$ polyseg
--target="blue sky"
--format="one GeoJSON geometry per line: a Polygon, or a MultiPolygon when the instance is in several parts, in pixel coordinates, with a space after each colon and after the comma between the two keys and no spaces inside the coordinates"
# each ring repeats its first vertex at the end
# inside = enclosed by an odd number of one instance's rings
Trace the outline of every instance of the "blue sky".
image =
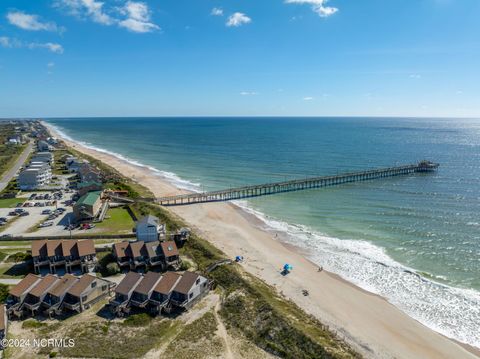
{"type": "Polygon", "coordinates": [[[0,6],[0,117],[125,116],[265,115],[308,116],[450,116],[480,117],[480,0],[151,0],[139,1],[117,0],[2,0],[0,6]]]}

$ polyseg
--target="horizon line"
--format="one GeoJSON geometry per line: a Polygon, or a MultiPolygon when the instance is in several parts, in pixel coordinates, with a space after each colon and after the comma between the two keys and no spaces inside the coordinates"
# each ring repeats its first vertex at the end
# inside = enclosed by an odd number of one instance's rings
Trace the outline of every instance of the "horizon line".
{"type": "Polygon", "coordinates": [[[324,118],[353,119],[414,119],[461,119],[480,120],[480,117],[466,116],[410,116],[388,115],[384,116],[374,115],[373,116],[365,115],[352,116],[346,115],[284,115],[155,115],[143,116],[139,115],[127,116],[97,116],[91,115],[89,116],[55,116],[47,117],[42,116],[8,117],[0,117],[0,121],[9,120],[38,120],[61,119],[109,119],[113,118],[120,119],[136,118],[143,119],[153,119],[170,118],[174,119],[189,118],[195,119],[212,118],[237,119],[271,118],[288,119],[301,118],[320,119],[324,118]]]}

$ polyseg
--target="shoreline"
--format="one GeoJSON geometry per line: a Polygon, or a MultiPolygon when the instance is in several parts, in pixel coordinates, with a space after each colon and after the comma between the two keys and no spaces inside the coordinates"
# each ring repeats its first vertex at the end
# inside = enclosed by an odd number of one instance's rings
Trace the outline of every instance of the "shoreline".
{"type": "MultiPolygon", "coordinates": [[[[278,291],[327,325],[334,328],[336,332],[362,354],[369,357],[448,358],[473,358],[480,355],[480,350],[457,342],[438,333],[415,320],[391,304],[384,298],[364,290],[334,274],[324,271],[318,274],[316,265],[302,255],[301,250],[278,240],[271,233],[260,228],[260,219],[231,203],[211,203],[192,206],[174,207],[168,209],[190,224],[196,231],[229,256],[243,255],[245,259],[244,268],[249,272],[275,287],[278,291]],[[283,278],[279,273],[281,267],[286,261],[294,263],[295,271],[283,278]],[[306,289],[311,293],[307,298],[301,294],[301,289],[306,289]]],[[[49,125],[42,123],[54,136],[62,139],[70,146],[81,152],[90,155],[115,168],[124,175],[133,179],[151,190],[157,197],[182,192],[148,167],[134,164],[103,151],[94,150],[61,135],[49,125]]]]}

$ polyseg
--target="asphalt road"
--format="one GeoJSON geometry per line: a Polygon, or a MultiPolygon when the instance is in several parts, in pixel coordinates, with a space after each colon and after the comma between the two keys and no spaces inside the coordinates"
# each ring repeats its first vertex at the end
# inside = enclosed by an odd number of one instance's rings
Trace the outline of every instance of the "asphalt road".
{"type": "Polygon", "coordinates": [[[6,172],[2,177],[0,180],[0,192],[4,190],[7,186],[9,182],[13,179],[17,172],[24,163],[32,150],[33,146],[33,141],[31,141],[28,145],[26,149],[25,149],[17,160],[13,167],[6,172]]]}

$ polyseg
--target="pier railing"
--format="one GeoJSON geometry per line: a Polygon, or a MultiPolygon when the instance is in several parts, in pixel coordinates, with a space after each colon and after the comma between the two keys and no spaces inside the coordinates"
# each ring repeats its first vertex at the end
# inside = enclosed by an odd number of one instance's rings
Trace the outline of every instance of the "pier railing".
{"type": "Polygon", "coordinates": [[[410,174],[435,171],[439,165],[428,161],[422,161],[416,164],[369,170],[365,171],[347,173],[330,176],[315,177],[302,179],[239,187],[216,191],[180,195],[158,198],[157,201],[160,205],[167,206],[185,205],[199,203],[226,201],[235,200],[281,193],[319,188],[349,183],[410,174]]]}

